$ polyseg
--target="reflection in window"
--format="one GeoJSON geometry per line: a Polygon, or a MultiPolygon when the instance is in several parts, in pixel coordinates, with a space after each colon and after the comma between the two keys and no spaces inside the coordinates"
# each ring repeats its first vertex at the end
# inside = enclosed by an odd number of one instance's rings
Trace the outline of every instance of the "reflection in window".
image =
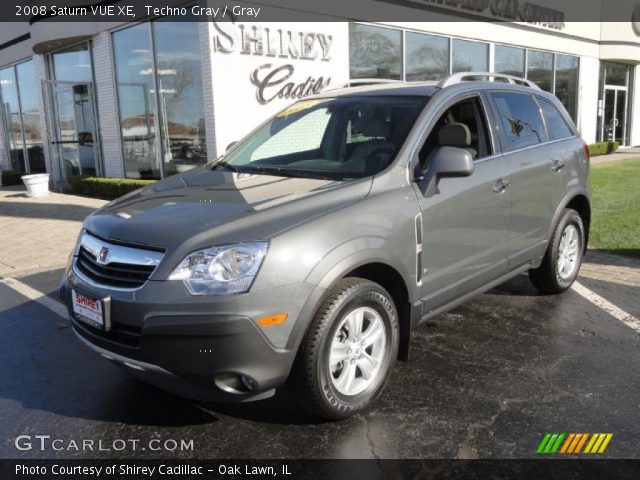
{"type": "Polygon", "coordinates": [[[449,40],[443,37],[407,32],[406,35],[406,51],[405,55],[406,73],[406,81],[423,81],[440,79],[448,74],[449,70],[449,40]]]}
{"type": "Polygon", "coordinates": [[[90,54],[87,43],[84,43],[53,54],[52,57],[54,73],[54,78],[59,81],[67,81],[88,82],[92,82],[92,71],[90,54]]]}
{"type": "Polygon", "coordinates": [[[577,113],[577,107],[579,68],[579,58],[574,56],[564,55],[557,54],[556,60],[555,94],[560,100],[567,110],[571,117],[575,120],[577,113]]]}
{"type": "Polygon", "coordinates": [[[512,150],[525,147],[546,141],[546,134],[541,115],[538,106],[530,95],[501,92],[497,92],[491,94],[498,111],[499,117],[505,137],[507,141],[509,150],[512,150]]]}
{"type": "Polygon", "coordinates": [[[10,161],[12,170],[18,172],[42,173],[46,171],[40,125],[38,85],[36,81],[32,59],[0,70],[0,94],[3,108],[2,113],[5,127],[4,132],[6,144],[9,148],[10,161]]]}
{"type": "Polygon", "coordinates": [[[113,41],[126,176],[134,178],[161,178],[161,167],[159,159],[163,158],[164,174],[169,175],[187,170],[207,161],[204,120],[201,65],[197,22],[170,22],[165,18],[160,21],[149,22],[115,32],[113,36],[113,41]],[[153,29],[154,44],[152,46],[150,29],[153,29]],[[156,139],[156,125],[161,135],[156,139]]]}
{"type": "Polygon", "coordinates": [[[452,43],[453,52],[452,53],[452,72],[479,71],[483,72],[488,71],[488,56],[489,48],[488,44],[476,42],[454,39],[452,43]]]}
{"type": "Polygon", "coordinates": [[[402,34],[400,30],[350,23],[349,25],[350,43],[349,47],[350,53],[350,75],[351,79],[368,78],[402,79],[402,34]]]}
{"type": "Polygon", "coordinates": [[[43,147],[41,135],[38,93],[38,86],[35,77],[33,62],[30,60],[17,65],[16,69],[22,116],[22,122],[30,173],[43,173],[46,171],[43,147]]]}
{"type": "Polygon", "coordinates": [[[156,113],[155,90],[153,83],[153,71],[149,24],[144,23],[113,33],[113,45],[120,115],[120,122],[124,153],[125,175],[132,178],[160,178],[160,174],[155,147],[155,117],[156,113]]]}
{"type": "Polygon", "coordinates": [[[158,86],[158,98],[162,122],[161,126],[163,145],[164,166],[166,175],[187,170],[198,164],[206,163],[207,157],[205,138],[204,112],[202,86],[201,62],[197,23],[160,21],[153,23],[156,60],[156,74],[158,86]]]}
{"type": "Polygon", "coordinates": [[[571,129],[556,107],[550,102],[542,98],[538,98],[538,102],[542,110],[546,123],[549,136],[551,140],[566,138],[574,135],[571,129]]]}
{"type": "Polygon", "coordinates": [[[499,73],[512,75],[520,77],[524,77],[525,73],[525,49],[520,48],[497,45],[495,47],[495,72],[499,73]]]}
{"type": "Polygon", "coordinates": [[[2,97],[2,101],[6,140],[7,145],[9,145],[10,161],[12,170],[18,172],[25,172],[24,145],[22,137],[22,126],[15,73],[14,67],[9,67],[4,69],[0,70],[0,82],[2,97]]]}
{"type": "Polygon", "coordinates": [[[623,86],[627,86],[628,78],[628,73],[629,67],[626,65],[614,63],[607,62],[604,63],[605,79],[605,84],[610,85],[623,86]]]}
{"type": "Polygon", "coordinates": [[[527,56],[527,78],[535,83],[543,90],[549,92],[553,93],[553,54],[534,50],[529,50],[527,56]]]}

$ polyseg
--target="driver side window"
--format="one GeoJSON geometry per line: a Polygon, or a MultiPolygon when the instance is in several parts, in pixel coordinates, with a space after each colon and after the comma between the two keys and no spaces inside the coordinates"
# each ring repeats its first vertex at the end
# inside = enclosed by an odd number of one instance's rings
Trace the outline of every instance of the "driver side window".
{"type": "Polygon", "coordinates": [[[417,168],[419,173],[424,172],[434,152],[440,147],[446,146],[467,149],[475,161],[494,154],[490,139],[485,112],[478,96],[466,98],[450,106],[438,119],[424,143],[419,153],[419,164],[417,168]]]}

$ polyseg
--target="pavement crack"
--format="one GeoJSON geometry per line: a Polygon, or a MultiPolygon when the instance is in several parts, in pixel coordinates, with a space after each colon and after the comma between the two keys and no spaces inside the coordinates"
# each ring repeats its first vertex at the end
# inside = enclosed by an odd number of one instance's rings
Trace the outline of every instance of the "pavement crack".
{"type": "Polygon", "coordinates": [[[375,443],[372,437],[371,431],[368,420],[364,415],[360,414],[356,416],[362,424],[364,428],[368,446],[371,453],[377,464],[381,460],[380,456],[376,452],[376,448],[375,443]]]}
{"type": "Polygon", "coordinates": [[[478,437],[480,432],[493,426],[497,420],[499,416],[508,410],[511,400],[505,400],[499,403],[499,408],[497,412],[489,418],[472,423],[467,430],[465,438],[458,448],[455,459],[479,459],[477,449],[474,448],[475,441],[478,437]]]}

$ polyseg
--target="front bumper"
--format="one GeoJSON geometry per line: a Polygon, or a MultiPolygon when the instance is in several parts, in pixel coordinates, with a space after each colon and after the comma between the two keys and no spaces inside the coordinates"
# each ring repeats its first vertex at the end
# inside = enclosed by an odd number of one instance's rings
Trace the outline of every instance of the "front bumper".
{"type": "Polygon", "coordinates": [[[204,297],[194,297],[189,295],[181,282],[149,281],[137,290],[122,291],[101,287],[86,281],[70,267],[66,272],[60,284],[60,295],[67,306],[74,332],[88,346],[145,381],[181,395],[201,400],[224,401],[243,401],[260,399],[272,394],[274,388],[283,384],[288,377],[300,341],[323,290],[304,283],[237,295],[204,297]],[[71,306],[71,289],[102,299],[109,298],[111,323],[111,331],[99,330],[75,318],[71,306]],[[287,311],[287,321],[281,325],[260,328],[256,322],[258,317],[287,311]],[[252,380],[253,388],[249,389],[239,380],[243,376],[252,380]]]}

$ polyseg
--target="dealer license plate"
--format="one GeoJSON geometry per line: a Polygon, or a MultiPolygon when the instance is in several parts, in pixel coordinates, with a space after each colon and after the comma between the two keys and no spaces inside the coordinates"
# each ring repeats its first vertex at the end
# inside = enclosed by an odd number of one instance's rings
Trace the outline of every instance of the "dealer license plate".
{"type": "Polygon", "coordinates": [[[73,312],[77,319],[89,324],[97,328],[104,329],[105,325],[103,307],[101,301],[78,291],[72,289],[72,302],[73,312]]]}

